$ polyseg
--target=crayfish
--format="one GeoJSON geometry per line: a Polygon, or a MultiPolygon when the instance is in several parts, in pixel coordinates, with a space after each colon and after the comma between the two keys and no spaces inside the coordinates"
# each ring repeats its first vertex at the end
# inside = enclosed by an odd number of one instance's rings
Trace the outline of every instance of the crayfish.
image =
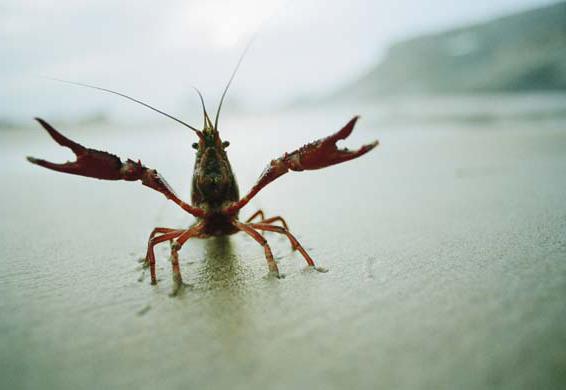
{"type": "Polygon", "coordinates": [[[310,268],[315,268],[315,262],[290,231],[284,218],[280,216],[266,217],[261,209],[244,221],[239,220],[239,212],[262,189],[276,179],[290,171],[316,170],[357,158],[365,154],[377,146],[378,141],[367,144],[356,150],[340,149],[336,146],[337,141],[347,138],[351,133],[359,117],[354,117],[339,131],[325,138],[317,140],[271,161],[264,170],[255,184],[246,195],[240,197],[238,186],[226,152],[229,143],[221,139],[218,129],[218,119],[229,82],[221,98],[213,125],[207,112],[201,93],[197,90],[201,101],[204,115],[203,129],[198,129],[147,104],[120,93],[102,88],[81,84],[93,88],[116,94],[141,104],[170,118],[190,128],[199,139],[193,144],[196,154],[192,183],[190,204],[180,199],[157,171],[131,159],[123,161],[115,155],[103,151],[87,148],[66,137],[41,118],[35,118],[39,123],[59,145],[69,148],[76,156],[76,161],[59,164],[31,157],[26,158],[32,163],[55,171],[105,180],[141,181],[143,185],[161,193],[186,212],[196,217],[196,222],[186,229],[155,227],[149,236],[145,263],[150,268],[151,284],[157,284],[154,248],[157,244],[170,241],[174,293],[183,285],[178,256],[179,251],[189,239],[230,235],[242,231],[263,247],[270,273],[279,277],[279,271],[268,242],[260,232],[267,231],[285,235],[289,240],[293,250],[298,250],[310,268]]]}

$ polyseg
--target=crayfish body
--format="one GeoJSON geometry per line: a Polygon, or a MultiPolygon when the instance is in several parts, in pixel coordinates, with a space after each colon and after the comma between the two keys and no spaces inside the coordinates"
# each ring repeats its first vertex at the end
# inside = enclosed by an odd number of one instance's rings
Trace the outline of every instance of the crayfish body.
{"type": "MultiPolygon", "coordinates": [[[[165,114],[192,129],[200,140],[192,146],[197,150],[192,182],[191,203],[186,203],[178,197],[162,176],[155,170],[144,166],[141,162],[128,159],[124,162],[118,157],[107,152],[87,148],[67,138],[42,119],[36,118],[39,123],[59,145],[69,148],[77,156],[76,161],[59,164],[31,157],[27,159],[32,163],[55,171],[107,180],[141,181],[143,185],[160,192],[184,210],[196,218],[196,222],[186,229],[156,227],[150,234],[144,263],[149,267],[152,285],[157,283],[154,246],[170,240],[172,269],[175,293],[183,285],[179,263],[178,252],[189,239],[228,235],[243,231],[263,247],[269,270],[275,277],[280,275],[269,244],[260,232],[267,231],[278,233],[287,236],[293,249],[299,251],[310,268],[316,268],[313,260],[290,231],[284,218],[280,216],[266,217],[260,209],[243,222],[239,218],[239,212],[265,186],[288,172],[320,169],[360,157],[378,145],[377,140],[356,150],[338,149],[336,142],[349,137],[359,117],[354,117],[339,131],[327,137],[313,142],[271,161],[260,176],[256,183],[247,194],[240,198],[238,186],[226,153],[229,143],[221,139],[218,130],[218,116],[222,102],[221,100],[214,125],[209,117],[199,91],[204,113],[204,125],[200,130],[165,114]]],[[[134,99],[109,90],[105,90],[138,102],[134,99]]]]}

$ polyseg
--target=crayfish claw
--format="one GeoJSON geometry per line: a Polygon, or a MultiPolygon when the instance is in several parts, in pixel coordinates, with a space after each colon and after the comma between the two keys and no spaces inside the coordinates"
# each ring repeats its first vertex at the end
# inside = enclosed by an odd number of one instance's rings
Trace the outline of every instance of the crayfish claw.
{"type": "Polygon", "coordinates": [[[161,193],[174,202],[190,214],[201,217],[206,214],[205,210],[190,205],[179,199],[171,188],[161,176],[153,169],[147,168],[139,161],[129,159],[124,162],[116,155],[103,151],[87,148],[71,140],[60,133],[48,123],[40,118],[35,118],[39,123],[59,145],[70,148],[76,156],[76,161],[59,164],[32,157],[26,157],[29,162],[55,171],[106,180],[142,181],[142,184],[161,193]]]}
{"type": "Polygon", "coordinates": [[[326,138],[327,141],[336,143],[338,140],[342,140],[347,138],[352,132],[355,125],[361,116],[357,115],[356,115],[341,129],[334,134],[326,138]]]}
{"type": "Polygon", "coordinates": [[[48,123],[42,119],[37,117],[33,118],[40,123],[40,124],[50,135],[59,145],[70,148],[73,152],[77,155],[84,151],[86,148],[79,144],[69,139],[60,133],[48,123]]]}
{"type": "Polygon", "coordinates": [[[55,171],[107,180],[138,180],[141,176],[141,172],[142,168],[140,163],[136,163],[130,160],[123,164],[119,157],[107,152],[87,148],[71,140],[63,135],[45,121],[39,118],[35,118],[40,124],[59,145],[67,147],[73,151],[77,158],[75,162],[68,162],[60,164],[32,157],[27,157],[27,160],[32,163],[55,171]]]}
{"type": "Polygon", "coordinates": [[[336,143],[340,140],[346,139],[351,133],[360,116],[355,116],[343,127],[335,133],[325,138],[319,139],[289,153],[286,153],[280,157],[271,161],[264,170],[256,183],[248,193],[238,201],[231,204],[224,210],[229,215],[234,214],[243,207],[264,187],[279,177],[291,171],[295,171],[299,172],[307,170],[314,170],[327,167],[354,159],[367,153],[376,147],[379,143],[377,140],[371,143],[364,145],[358,149],[351,151],[346,148],[342,149],[338,149],[336,143]]]}
{"type": "Polygon", "coordinates": [[[36,165],[41,166],[45,168],[64,173],[79,174],[80,168],[76,162],[69,162],[60,164],[28,156],[27,159],[30,162],[36,165]]]}
{"type": "Polygon", "coordinates": [[[336,143],[341,140],[345,139],[351,134],[359,116],[355,116],[341,129],[337,132],[325,138],[320,139],[302,147],[298,150],[285,156],[284,161],[289,169],[298,171],[319,169],[323,168],[357,158],[365,154],[377,146],[379,142],[377,140],[369,144],[364,145],[358,149],[351,151],[346,148],[338,149],[336,143]]]}

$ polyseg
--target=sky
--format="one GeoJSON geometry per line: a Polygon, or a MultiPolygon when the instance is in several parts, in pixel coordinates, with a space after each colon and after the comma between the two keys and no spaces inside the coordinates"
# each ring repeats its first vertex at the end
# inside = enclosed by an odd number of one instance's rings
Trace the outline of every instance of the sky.
{"type": "Polygon", "coordinates": [[[155,1],[65,0],[50,1],[0,0],[0,119],[22,120],[36,116],[72,118],[104,112],[114,117],[146,117],[150,114],[130,103],[100,92],[67,85],[48,79],[56,78],[92,84],[126,93],[179,116],[196,111],[200,103],[192,87],[198,87],[203,93],[210,111],[214,111],[223,88],[245,46],[254,37],[252,45],[243,61],[224,106],[266,109],[287,104],[299,98],[322,96],[358,78],[378,63],[392,43],[424,33],[436,32],[556,2],[540,0],[477,0],[470,2],[450,0],[387,0],[383,1],[367,0],[255,0],[167,1],[157,6],[155,1]]]}

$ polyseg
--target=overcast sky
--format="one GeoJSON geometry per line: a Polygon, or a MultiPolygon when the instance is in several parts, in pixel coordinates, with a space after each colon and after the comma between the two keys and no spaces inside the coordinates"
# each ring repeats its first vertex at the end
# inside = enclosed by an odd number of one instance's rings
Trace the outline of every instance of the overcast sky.
{"type": "Polygon", "coordinates": [[[241,52],[253,34],[257,34],[233,85],[227,105],[242,104],[261,108],[285,103],[302,96],[315,96],[331,91],[363,74],[384,55],[386,48],[395,41],[423,33],[439,31],[554,2],[541,0],[422,0],[347,0],[304,0],[176,1],[157,1],[64,0],[48,1],[0,0],[0,118],[21,119],[36,116],[76,116],[103,110],[117,116],[148,114],[129,103],[99,92],[63,85],[42,77],[54,77],[94,84],[124,92],[181,116],[198,103],[191,86],[200,87],[212,111],[241,52]]]}

